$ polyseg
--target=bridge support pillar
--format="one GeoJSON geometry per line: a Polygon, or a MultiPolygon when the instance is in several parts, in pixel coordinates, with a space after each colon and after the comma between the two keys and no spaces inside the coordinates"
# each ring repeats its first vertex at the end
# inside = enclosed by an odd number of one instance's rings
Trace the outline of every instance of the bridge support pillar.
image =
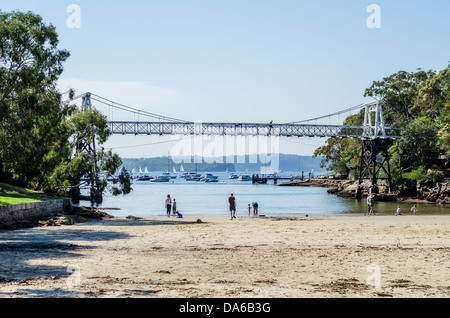
{"type": "MultiPolygon", "coordinates": [[[[90,141],[85,138],[78,140],[77,148],[77,152],[79,151],[83,152],[87,154],[91,157],[94,162],[93,166],[89,174],[90,192],[90,198],[91,202],[99,203],[103,203],[103,196],[100,184],[99,176],[98,160],[95,141],[95,133],[91,141],[90,141]]],[[[81,107],[83,111],[87,111],[92,108],[91,97],[91,93],[86,93],[82,99],[82,105],[81,107]]],[[[74,192],[74,199],[79,201],[80,197],[80,191],[79,186],[74,192]]]]}
{"type": "Polygon", "coordinates": [[[389,161],[389,155],[388,150],[391,144],[391,140],[386,138],[376,138],[374,139],[362,139],[362,147],[360,161],[359,182],[359,186],[365,180],[369,180],[370,184],[369,193],[378,193],[378,180],[387,180],[389,192],[391,187],[391,177],[389,161]]]}

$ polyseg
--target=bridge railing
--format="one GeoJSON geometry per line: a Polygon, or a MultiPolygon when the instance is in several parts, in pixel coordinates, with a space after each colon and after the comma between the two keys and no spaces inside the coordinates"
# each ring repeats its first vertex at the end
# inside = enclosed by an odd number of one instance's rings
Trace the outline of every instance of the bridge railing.
{"type": "MultiPolygon", "coordinates": [[[[357,138],[371,138],[370,132],[367,127],[361,126],[325,125],[299,124],[272,124],[250,123],[215,123],[193,122],[138,122],[112,121],[107,123],[111,134],[120,134],[124,135],[128,134],[139,135],[222,135],[251,136],[269,136],[292,137],[334,137],[357,138]]],[[[399,131],[386,127],[387,138],[396,139],[399,135],[399,131]]]]}

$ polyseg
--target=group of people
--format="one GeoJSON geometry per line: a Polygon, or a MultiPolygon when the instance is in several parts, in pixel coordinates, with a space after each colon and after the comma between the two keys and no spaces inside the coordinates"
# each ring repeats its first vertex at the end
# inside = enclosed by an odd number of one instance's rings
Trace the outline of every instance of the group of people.
{"type": "MultiPolygon", "coordinates": [[[[233,193],[232,192],[230,196],[228,199],[230,214],[231,219],[236,218],[235,214],[236,212],[236,199],[233,193]]],[[[258,216],[258,206],[259,208],[258,202],[254,201],[250,204],[249,202],[248,207],[248,213],[249,217],[251,213],[251,209],[253,206],[253,216],[258,216]]]]}
{"type": "MultiPolygon", "coordinates": [[[[171,213],[176,214],[178,218],[182,218],[183,216],[177,209],[177,205],[176,200],[171,198],[168,193],[165,203],[166,213],[169,218],[171,213]]],[[[236,198],[232,192],[228,199],[230,214],[231,219],[236,218],[235,214],[236,212],[236,198]]],[[[367,215],[375,215],[374,206],[374,196],[375,195],[371,194],[367,196],[367,215]]],[[[253,208],[253,216],[258,216],[258,204],[255,200],[254,202],[248,204],[248,214],[250,217],[252,206],[253,208]]],[[[411,208],[411,212],[416,216],[417,209],[416,204],[411,208]]],[[[398,206],[395,215],[402,215],[400,206],[398,206]]]]}
{"type": "MultiPolygon", "coordinates": [[[[182,218],[183,216],[177,209],[177,205],[176,200],[171,198],[169,193],[165,201],[165,207],[167,216],[170,217],[171,213],[176,214],[178,218],[182,218]]],[[[232,192],[230,196],[228,199],[229,206],[231,219],[236,218],[235,214],[236,212],[236,198],[235,198],[233,193],[232,192]]],[[[250,217],[251,209],[251,205],[253,208],[253,214],[254,216],[258,216],[258,203],[255,201],[250,204],[248,204],[248,213],[250,217]]]]}
{"type": "MultiPolygon", "coordinates": [[[[375,215],[374,208],[374,196],[373,194],[369,194],[367,198],[367,204],[368,208],[367,211],[367,215],[375,215]]],[[[417,211],[417,206],[415,205],[411,208],[411,211],[415,216],[417,211]]],[[[400,206],[397,206],[397,209],[395,215],[402,215],[400,206]]]]}
{"type": "MultiPolygon", "coordinates": [[[[417,209],[416,205],[414,205],[411,209],[411,212],[414,214],[412,215],[416,215],[417,209]]],[[[401,209],[400,206],[398,206],[396,212],[395,216],[396,214],[396,216],[399,215],[404,215],[401,213],[401,209]]]]}
{"type": "Polygon", "coordinates": [[[176,214],[178,218],[182,218],[183,216],[177,209],[176,200],[174,199],[172,200],[170,196],[170,194],[168,194],[166,199],[165,202],[166,213],[169,218],[172,211],[173,214],[176,214]]]}

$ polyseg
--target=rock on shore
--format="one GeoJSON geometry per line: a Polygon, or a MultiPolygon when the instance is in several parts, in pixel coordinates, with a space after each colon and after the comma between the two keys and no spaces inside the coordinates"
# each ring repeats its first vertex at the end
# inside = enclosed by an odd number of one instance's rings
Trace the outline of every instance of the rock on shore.
{"type": "MultiPolygon", "coordinates": [[[[429,180],[425,181],[419,181],[416,186],[398,185],[389,190],[387,186],[383,185],[378,185],[378,192],[376,196],[377,201],[398,201],[409,200],[427,203],[450,204],[450,182],[434,183],[429,180]]],[[[335,179],[306,179],[299,181],[291,181],[280,184],[277,186],[289,186],[324,187],[329,188],[328,193],[343,197],[355,198],[359,187],[360,187],[360,197],[367,197],[370,186],[364,183],[358,186],[358,182],[353,180],[335,179]]]]}
{"type": "Polygon", "coordinates": [[[114,217],[96,208],[92,207],[86,207],[83,206],[79,207],[73,207],[72,211],[67,213],[56,215],[45,219],[27,220],[18,221],[14,222],[10,222],[6,224],[2,224],[1,229],[6,230],[11,230],[23,228],[42,227],[57,226],[68,225],[72,225],[78,223],[86,222],[90,220],[101,220],[105,219],[114,218],[114,217]]]}
{"type": "Polygon", "coordinates": [[[418,199],[425,200],[429,202],[433,202],[441,204],[450,204],[450,183],[446,182],[447,183],[438,183],[434,184],[433,182],[427,181],[421,181],[417,183],[416,191],[418,199]]]}

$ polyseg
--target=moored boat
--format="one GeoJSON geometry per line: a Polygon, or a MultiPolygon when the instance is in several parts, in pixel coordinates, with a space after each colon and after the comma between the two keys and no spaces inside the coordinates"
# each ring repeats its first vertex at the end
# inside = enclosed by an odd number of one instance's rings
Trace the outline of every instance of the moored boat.
{"type": "Polygon", "coordinates": [[[170,181],[170,177],[165,175],[157,175],[155,178],[150,180],[150,182],[166,182],[170,181]]]}
{"type": "Polygon", "coordinates": [[[247,175],[243,174],[238,177],[238,181],[251,181],[252,179],[250,175],[247,175]]]}
{"type": "Polygon", "coordinates": [[[200,181],[202,181],[217,180],[218,178],[218,176],[216,176],[210,173],[209,173],[205,174],[205,175],[201,177],[200,181]]]}

